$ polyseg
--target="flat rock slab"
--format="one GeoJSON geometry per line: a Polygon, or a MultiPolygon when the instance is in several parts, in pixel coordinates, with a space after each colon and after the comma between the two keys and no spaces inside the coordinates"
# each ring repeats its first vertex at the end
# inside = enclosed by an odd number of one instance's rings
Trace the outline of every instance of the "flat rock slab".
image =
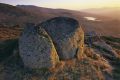
{"type": "Polygon", "coordinates": [[[37,68],[35,69],[42,68],[49,68],[55,66],[56,63],[59,62],[59,58],[57,54],[56,50],[51,39],[45,30],[39,27],[34,26],[33,24],[29,24],[24,30],[19,40],[19,45],[20,55],[24,63],[24,65],[30,68],[37,68]]]}
{"type": "Polygon", "coordinates": [[[76,56],[81,56],[79,55],[83,54],[84,38],[84,33],[78,22],[79,21],[77,21],[74,19],[66,17],[55,17],[55,18],[48,20],[44,22],[39,25],[37,25],[45,29],[51,37],[53,41],[55,46],[60,59],[65,59],[63,60],[70,59],[71,59],[75,57],[76,56]]]}

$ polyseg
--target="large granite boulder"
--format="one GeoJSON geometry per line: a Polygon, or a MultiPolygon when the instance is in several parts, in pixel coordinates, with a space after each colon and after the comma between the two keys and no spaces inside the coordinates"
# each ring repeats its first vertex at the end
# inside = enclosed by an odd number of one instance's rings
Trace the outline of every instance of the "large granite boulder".
{"type": "Polygon", "coordinates": [[[41,68],[49,68],[54,67],[57,62],[59,62],[59,58],[57,54],[56,49],[54,47],[53,43],[51,39],[45,30],[39,27],[34,26],[34,24],[28,24],[26,28],[24,30],[19,40],[19,45],[20,55],[23,61],[25,66],[27,67],[36,69],[41,68]]]}
{"type": "Polygon", "coordinates": [[[76,55],[79,59],[80,57],[83,53],[84,41],[84,33],[78,22],[79,21],[77,21],[74,19],[66,17],[55,17],[55,18],[48,20],[38,25],[39,26],[45,29],[51,37],[52,38],[58,54],[60,59],[61,59],[65,60],[74,58],[76,55]]]}

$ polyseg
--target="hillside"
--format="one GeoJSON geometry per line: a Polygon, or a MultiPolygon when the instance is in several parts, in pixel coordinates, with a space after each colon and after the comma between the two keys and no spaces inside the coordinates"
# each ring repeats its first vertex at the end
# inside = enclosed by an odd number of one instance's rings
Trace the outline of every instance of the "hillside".
{"type": "Polygon", "coordinates": [[[81,10],[83,12],[89,13],[97,15],[106,17],[107,20],[103,21],[105,20],[101,20],[100,22],[89,22],[91,23],[87,22],[88,24],[92,24],[88,26],[91,26],[92,29],[96,29],[93,31],[96,31],[102,34],[107,35],[111,34],[111,35],[115,36],[120,37],[120,23],[119,25],[120,21],[120,17],[119,19],[120,15],[120,8],[102,8],[94,9],[95,8],[91,9],[81,10]],[[98,30],[99,28],[99,32],[98,30]]]}
{"type": "MultiPolygon", "coordinates": [[[[120,38],[109,37],[103,36],[94,36],[90,38],[87,35],[83,37],[85,37],[84,52],[81,59],[79,60],[75,58],[76,59],[66,60],[60,60],[60,63],[55,66],[55,68],[47,69],[48,68],[36,69],[31,69],[24,66],[22,58],[20,56],[18,41],[19,37],[19,31],[17,31],[19,29],[13,28],[9,30],[4,28],[3,34],[4,32],[5,36],[3,36],[1,41],[0,44],[0,49],[1,53],[0,58],[0,80],[67,80],[97,80],[119,80],[120,78],[120,68],[119,70],[120,64],[120,48],[119,43],[120,45],[120,38]],[[90,40],[91,38],[92,42],[91,44],[90,40]],[[16,31],[18,32],[16,34],[15,30],[16,31]],[[14,35],[9,35],[12,34],[14,35]],[[8,32],[5,32],[6,31],[8,32]]],[[[31,32],[32,34],[27,35],[27,37],[32,35],[33,34],[34,34],[35,37],[37,35],[35,34],[31,32]]],[[[42,48],[44,49],[42,50],[47,50],[47,48],[42,48]]],[[[30,40],[26,41],[25,39],[25,41],[29,43],[30,40]]],[[[32,46],[35,50],[35,46],[32,46]]],[[[34,31],[36,30],[30,29],[34,31]]],[[[70,47],[66,47],[64,48],[68,48],[70,47]]],[[[74,40],[70,40],[73,41],[75,41],[74,40]]],[[[38,45],[38,44],[39,43],[35,44],[38,45]]],[[[51,34],[54,35],[56,34],[51,34]]],[[[47,35],[42,35],[45,36],[47,35]]],[[[32,51],[34,50],[29,50],[32,51]]],[[[46,56],[45,59],[47,58],[46,56]]],[[[32,25],[31,27],[33,27],[32,25]]],[[[60,33],[59,35],[61,35],[60,33]]],[[[75,37],[77,38],[79,37],[75,37]]],[[[32,39],[34,39],[33,37],[32,39]]],[[[74,39],[76,40],[78,39],[74,39]]],[[[77,42],[79,42],[78,40],[77,42]]],[[[40,46],[42,47],[44,46],[40,46]]],[[[2,30],[1,31],[2,33],[2,30]]]]}
{"type": "Polygon", "coordinates": [[[12,26],[16,25],[20,25],[20,27],[24,27],[26,23],[31,23],[29,22],[35,23],[36,23],[36,24],[46,20],[54,17],[61,16],[71,17],[76,19],[80,22],[78,23],[82,23],[84,31],[86,32],[90,32],[94,31],[98,33],[98,34],[110,36],[112,35],[113,36],[120,37],[120,22],[118,19],[117,21],[114,19],[110,19],[112,18],[97,15],[91,14],[84,12],[76,11],[72,10],[60,9],[55,9],[39,7],[31,5],[20,5],[14,6],[6,4],[2,4],[1,2],[0,6],[1,4],[0,11],[1,9],[0,14],[0,24],[6,26],[4,25],[12,26]],[[94,17],[102,21],[97,22],[99,21],[93,21],[87,20],[83,17],[90,17],[88,16],[93,17],[94,17]],[[114,32],[113,30],[114,28],[114,32]]]}
{"type": "Polygon", "coordinates": [[[31,13],[35,13],[38,17],[39,14],[49,16],[47,15],[52,16],[65,16],[75,18],[79,20],[83,19],[84,16],[91,16],[104,19],[104,17],[93,14],[83,12],[74,10],[60,9],[56,9],[48,8],[40,7],[32,5],[18,5],[16,6],[22,9],[31,13]]]}
{"type": "Polygon", "coordinates": [[[105,17],[102,15],[94,14],[90,13],[71,10],[61,9],[55,9],[39,7],[31,5],[20,5],[14,6],[7,4],[0,3],[0,80],[120,80],[120,25],[120,21],[109,17],[105,17]],[[48,62],[50,66],[52,63],[52,67],[48,66],[48,62]],[[45,68],[41,68],[41,66],[45,66],[45,68]],[[93,17],[93,20],[88,19],[93,17]],[[46,68],[46,66],[49,67],[50,68],[46,68]]]}
{"type": "Polygon", "coordinates": [[[4,26],[10,26],[8,27],[18,25],[21,27],[24,27],[26,23],[31,23],[29,22],[34,23],[35,23],[44,19],[44,16],[40,15],[37,15],[33,13],[31,13],[27,11],[22,9],[15,6],[14,6],[7,4],[0,3],[0,18],[1,16],[0,20],[0,24],[4,26]]]}
{"type": "Polygon", "coordinates": [[[72,10],[58,9],[54,9],[39,7],[31,5],[21,5],[13,6],[5,4],[1,4],[2,8],[1,6],[0,16],[1,16],[0,22],[1,20],[0,24],[4,24],[9,26],[12,25],[10,26],[17,25],[21,25],[22,28],[24,24],[29,22],[38,23],[39,23],[53,17],[60,16],[64,16],[71,17],[76,19],[85,26],[83,28],[85,32],[88,32],[95,31],[100,34],[109,35],[110,37],[110,35],[119,37],[119,32],[120,34],[119,28],[120,30],[119,24],[120,26],[119,21],[120,23],[119,19],[116,23],[116,20],[105,17],[92,14],[90,14],[82,12],[72,10]],[[100,22],[90,21],[84,19],[85,16],[90,16],[95,17],[101,20],[100,22]],[[114,31],[114,33],[112,30],[114,26],[114,31]],[[15,15],[18,14],[17,16],[15,15]],[[7,10],[8,12],[6,12],[7,10]],[[9,12],[9,14],[7,13],[9,12]],[[115,26],[113,25],[117,25],[115,26]],[[12,15],[14,16],[11,16],[12,15]]]}

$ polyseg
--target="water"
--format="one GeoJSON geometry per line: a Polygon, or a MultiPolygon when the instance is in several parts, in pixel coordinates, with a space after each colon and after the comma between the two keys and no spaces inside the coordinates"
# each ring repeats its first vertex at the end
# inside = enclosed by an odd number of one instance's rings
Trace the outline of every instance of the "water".
{"type": "Polygon", "coordinates": [[[98,18],[92,17],[83,17],[87,20],[94,21],[101,21],[97,19],[98,18]]]}

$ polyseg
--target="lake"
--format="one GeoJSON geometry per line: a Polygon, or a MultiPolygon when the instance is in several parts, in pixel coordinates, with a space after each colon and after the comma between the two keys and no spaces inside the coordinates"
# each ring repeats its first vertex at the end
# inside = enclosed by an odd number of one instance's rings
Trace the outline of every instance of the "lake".
{"type": "Polygon", "coordinates": [[[98,18],[92,17],[83,17],[86,19],[92,21],[101,21],[97,19],[98,18]]]}

